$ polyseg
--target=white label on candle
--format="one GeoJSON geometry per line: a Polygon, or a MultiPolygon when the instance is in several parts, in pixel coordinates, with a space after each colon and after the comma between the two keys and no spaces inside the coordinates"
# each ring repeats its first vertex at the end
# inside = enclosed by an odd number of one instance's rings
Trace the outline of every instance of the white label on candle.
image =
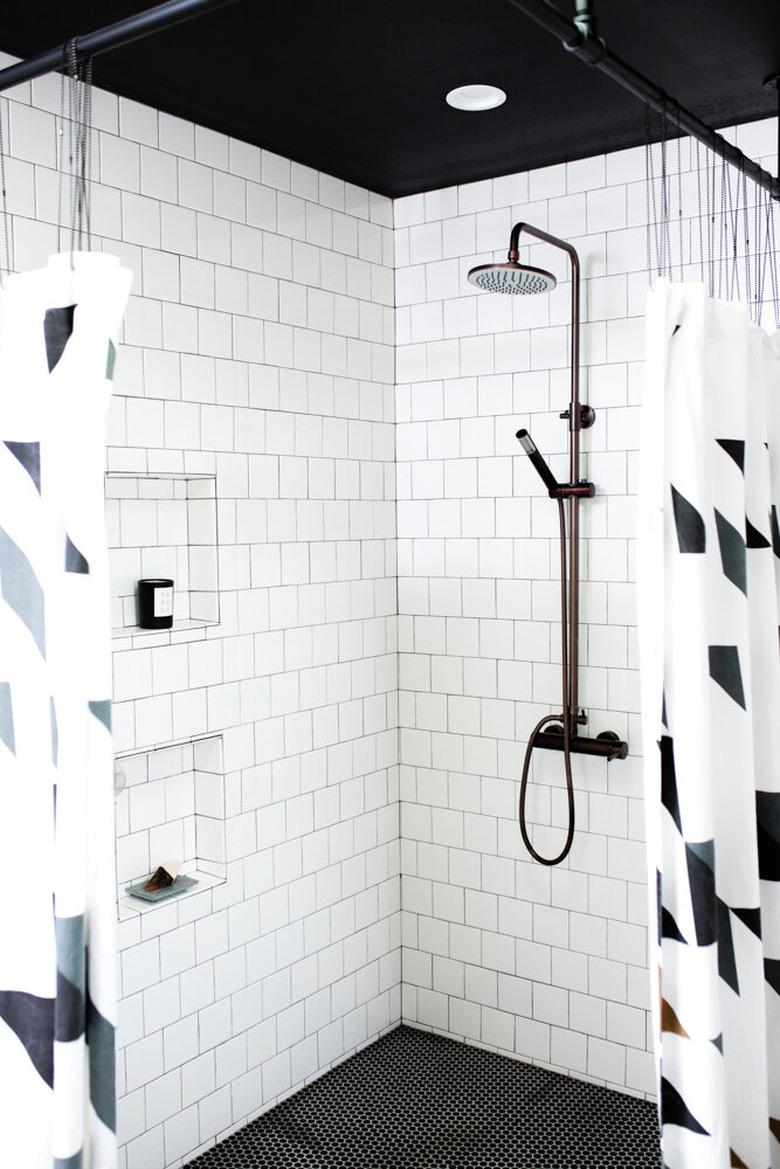
{"type": "Polygon", "coordinates": [[[154,618],[172,616],[173,612],[173,589],[170,585],[163,587],[158,587],[154,589],[154,618]]]}

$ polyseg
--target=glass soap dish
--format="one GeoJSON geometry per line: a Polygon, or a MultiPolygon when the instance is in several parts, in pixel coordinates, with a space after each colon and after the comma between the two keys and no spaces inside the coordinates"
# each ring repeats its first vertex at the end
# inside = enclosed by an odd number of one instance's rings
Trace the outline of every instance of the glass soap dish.
{"type": "Polygon", "coordinates": [[[178,875],[172,883],[166,887],[150,891],[144,889],[149,877],[141,881],[125,887],[125,892],[129,895],[148,902],[158,902],[188,891],[199,883],[197,879],[186,875],[178,875]]]}

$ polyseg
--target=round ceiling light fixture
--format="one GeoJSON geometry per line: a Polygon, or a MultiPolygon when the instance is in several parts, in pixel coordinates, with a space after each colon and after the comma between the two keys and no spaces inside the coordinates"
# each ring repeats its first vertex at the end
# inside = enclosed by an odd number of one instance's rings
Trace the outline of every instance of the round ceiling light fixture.
{"type": "Polygon", "coordinates": [[[497,108],[505,102],[507,95],[503,90],[495,86],[484,84],[474,84],[457,87],[446,93],[446,103],[456,109],[464,111],[479,112],[497,108]]]}

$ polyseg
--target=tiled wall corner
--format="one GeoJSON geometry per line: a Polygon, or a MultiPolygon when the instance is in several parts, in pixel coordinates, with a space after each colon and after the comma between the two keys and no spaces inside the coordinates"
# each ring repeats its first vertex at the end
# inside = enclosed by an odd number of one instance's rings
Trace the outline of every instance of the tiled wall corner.
{"type": "MultiPolygon", "coordinates": [[[[122,916],[119,926],[119,1169],[171,1169],[391,1026],[400,1017],[400,958],[394,458],[394,300],[391,201],[295,163],[109,94],[94,91],[93,246],[118,254],[134,274],[109,423],[108,469],[113,487],[130,482],[147,511],[115,508],[113,534],[131,557],[142,543],[192,585],[199,548],[213,555],[214,539],[186,533],[159,485],[216,482],[220,604],[219,625],[178,622],[173,631],[115,639],[115,746],[125,757],[156,759],[155,748],[219,735],[224,746],[225,881],[146,912],[122,916]]],[[[36,266],[69,240],[56,226],[59,79],[51,76],[21,87],[0,104],[10,147],[8,188],[17,268],[36,266]]],[[[142,837],[170,839],[150,785],[130,810],[142,837]]],[[[151,552],[138,568],[155,573],[151,552]]]]}

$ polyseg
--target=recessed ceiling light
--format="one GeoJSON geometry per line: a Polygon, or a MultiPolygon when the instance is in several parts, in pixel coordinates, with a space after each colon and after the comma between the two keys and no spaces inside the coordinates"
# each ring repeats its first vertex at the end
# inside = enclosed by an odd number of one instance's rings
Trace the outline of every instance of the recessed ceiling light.
{"type": "Polygon", "coordinates": [[[501,89],[492,85],[478,84],[473,84],[455,88],[446,94],[446,102],[455,109],[474,112],[492,109],[502,105],[506,100],[506,93],[501,89]]]}

